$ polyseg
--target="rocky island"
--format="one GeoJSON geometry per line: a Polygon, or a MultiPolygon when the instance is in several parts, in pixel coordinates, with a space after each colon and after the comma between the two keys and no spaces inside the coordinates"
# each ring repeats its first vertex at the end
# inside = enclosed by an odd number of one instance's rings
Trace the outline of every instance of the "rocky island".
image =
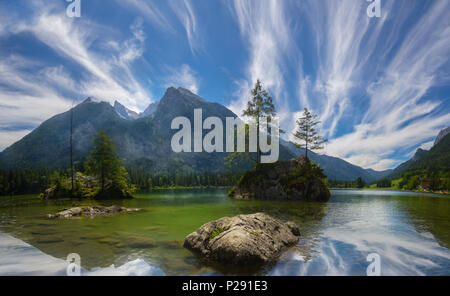
{"type": "Polygon", "coordinates": [[[107,200],[129,199],[133,198],[132,194],[125,188],[119,184],[110,180],[106,180],[102,191],[101,183],[97,178],[77,173],[74,178],[74,190],[71,189],[71,180],[68,178],[59,178],[51,187],[47,189],[41,194],[41,198],[45,199],[74,198],[84,199],[107,200]]]}
{"type": "Polygon", "coordinates": [[[115,199],[128,199],[134,197],[130,194],[135,190],[135,186],[130,183],[128,173],[122,164],[122,160],[116,155],[115,147],[104,131],[99,131],[95,137],[92,150],[84,165],[85,169],[85,173],[80,172],[74,173],[72,164],[70,175],[65,174],[61,175],[56,171],[51,177],[51,186],[42,193],[41,198],[46,199],[73,198],[83,198],[100,200],[115,199]]]}
{"type": "Polygon", "coordinates": [[[225,217],[205,224],[195,231],[187,236],[184,242],[184,247],[197,253],[211,260],[227,265],[255,265],[267,263],[275,260],[288,248],[295,245],[298,241],[300,234],[299,229],[295,223],[291,222],[284,223],[264,213],[258,213],[247,215],[241,215],[233,217],[225,217]]]}
{"type": "Polygon", "coordinates": [[[51,219],[60,218],[68,218],[85,216],[86,217],[93,217],[97,216],[102,215],[114,214],[122,212],[136,212],[141,209],[131,209],[118,206],[114,205],[109,207],[101,206],[84,207],[84,208],[77,207],[66,209],[55,214],[48,214],[47,217],[51,219]]]}
{"type": "Polygon", "coordinates": [[[229,196],[236,199],[284,200],[313,201],[318,201],[323,202],[329,200],[331,195],[329,190],[325,182],[325,176],[322,172],[322,170],[303,155],[299,157],[286,161],[281,161],[274,163],[258,163],[255,168],[245,173],[240,180],[239,183],[230,190],[229,196]]]}

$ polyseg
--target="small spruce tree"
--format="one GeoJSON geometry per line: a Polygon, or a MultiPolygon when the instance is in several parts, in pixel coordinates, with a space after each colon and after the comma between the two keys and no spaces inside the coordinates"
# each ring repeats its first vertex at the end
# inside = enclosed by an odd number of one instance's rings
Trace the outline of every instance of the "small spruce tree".
{"type": "Polygon", "coordinates": [[[295,139],[300,141],[300,143],[296,142],[293,144],[298,148],[305,148],[305,154],[307,160],[308,158],[308,149],[312,151],[315,150],[324,149],[323,144],[328,141],[317,133],[320,132],[316,126],[321,122],[316,120],[317,116],[312,114],[307,108],[304,108],[303,116],[299,118],[296,122],[298,129],[294,134],[295,139]]]}
{"type": "Polygon", "coordinates": [[[86,168],[88,173],[99,178],[101,185],[101,190],[104,191],[106,182],[107,180],[111,180],[122,188],[127,188],[127,173],[125,169],[121,164],[121,160],[117,157],[114,145],[112,143],[110,138],[106,135],[104,131],[100,131],[96,136],[94,140],[94,145],[86,163],[86,168]]]}

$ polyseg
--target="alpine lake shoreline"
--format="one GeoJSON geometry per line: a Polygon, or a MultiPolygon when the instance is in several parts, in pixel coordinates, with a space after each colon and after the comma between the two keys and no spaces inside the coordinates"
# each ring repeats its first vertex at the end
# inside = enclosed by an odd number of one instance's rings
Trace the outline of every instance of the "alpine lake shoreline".
{"type": "MultiPolygon", "coordinates": [[[[293,254],[299,253],[313,265],[319,254],[331,256],[326,249],[317,249],[316,240],[324,221],[332,218],[339,205],[344,201],[349,205],[360,200],[371,203],[376,202],[391,203],[403,202],[422,203],[426,201],[440,203],[439,210],[445,210],[448,199],[439,195],[410,193],[395,191],[389,191],[393,198],[370,194],[381,192],[377,190],[333,190],[332,197],[329,202],[256,201],[252,200],[234,200],[227,196],[227,188],[185,189],[157,189],[147,193],[135,193],[134,199],[120,201],[73,199],[43,200],[37,195],[0,197],[0,212],[3,216],[0,231],[10,234],[53,256],[63,259],[72,251],[80,254],[83,268],[90,269],[98,267],[106,267],[112,264],[122,265],[130,255],[132,259],[141,258],[158,266],[168,275],[205,274],[239,274],[243,275],[270,274],[274,272],[287,272],[279,269],[290,261],[293,254]],[[300,240],[277,256],[275,261],[268,260],[262,266],[257,264],[252,268],[232,268],[222,265],[211,258],[202,256],[183,247],[183,239],[203,225],[224,217],[232,217],[259,212],[266,212],[271,216],[281,221],[292,221],[299,226],[300,240]],[[82,207],[99,205],[110,206],[115,204],[128,208],[142,208],[138,212],[92,217],[76,217],[72,219],[48,219],[46,215],[70,206],[82,207]],[[13,205],[7,213],[5,206],[13,205]],[[393,196],[400,193],[400,200],[393,196]],[[435,196],[435,200],[428,198],[435,196]]],[[[440,234],[446,227],[439,226],[442,230],[430,228],[442,244],[450,246],[450,241],[440,234]]],[[[217,234],[209,242],[217,244],[227,229],[217,234]]],[[[256,231],[249,238],[256,239],[262,237],[255,235],[256,231]]],[[[392,240],[386,232],[386,240],[392,240]]],[[[286,274],[296,274],[294,270],[286,274]]],[[[349,211],[349,217],[355,216],[349,211]]],[[[362,231],[366,228],[354,231],[362,231]]]]}
{"type": "MultiPolygon", "coordinates": [[[[114,194],[114,199],[108,199],[108,193],[98,188],[99,182],[92,177],[80,175],[76,178],[82,185],[78,186],[82,192],[89,192],[88,198],[77,195],[69,199],[68,180],[52,187],[39,196],[41,209],[50,209],[55,212],[33,218],[40,221],[31,233],[47,235],[46,230],[38,229],[44,225],[49,225],[41,220],[56,221],[74,228],[84,219],[95,220],[108,224],[108,219],[123,220],[132,225],[139,214],[151,213],[161,207],[163,212],[167,201],[180,209],[191,206],[189,199],[178,197],[191,190],[194,200],[197,191],[209,190],[223,192],[230,187],[225,198],[245,209],[244,211],[233,210],[234,215],[230,215],[230,211],[219,211],[214,214],[215,219],[202,219],[201,223],[192,222],[191,231],[177,234],[177,240],[166,240],[162,242],[156,242],[141,234],[126,239],[135,243],[130,246],[145,249],[172,248],[189,257],[186,252],[191,254],[194,266],[201,266],[207,270],[211,269],[227,274],[256,274],[267,272],[288,254],[292,254],[291,249],[304,252],[309,248],[301,244],[309,234],[302,224],[307,224],[313,220],[320,220],[326,215],[328,202],[331,196],[322,171],[305,157],[301,156],[287,161],[281,161],[271,164],[257,164],[253,169],[246,172],[235,186],[225,187],[193,188],[189,189],[178,187],[173,188],[155,189],[145,193],[138,193],[136,197],[125,191],[120,194],[114,194]],[[313,210],[312,215],[300,218],[292,215],[292,208],[301,208],[308,202],[313,210]],[[157,207],[152,206],[152,200],[141,199],[141,196],[156,196],[157,207]],[[158,200],[160,192],[167,198],[174,192],[172,200],[158,200]],[[97,194],[92,194],[95,187],[97,194]],[[145,208],[138,205],[144,203],[145,208]],[[268,208],[268,204],[272,205],[272,209],[268,208]]],[[[113,249],[127,248],[127,243],[115,238],[116,230],[109,234],[106,233],[97,238],[93,237],[93,242],[103,242],[113,249]]],[[[36,241],[40,244],[64,242],[64,239],[47,237],[36,241]]],[[[366,189],[337,189],[334,193],[354,191],[368,192],[366,189]]],[[[117,225],[124,232],[132,232],[131,226],[117,225]]],[[[138,225],[154,229],[151,225],[141,220],[145,225],[138,225]]],[[[39,203],[37,199],[30,199],[30,204],[39,203]]],[[[214,205],[214,199],[207,202],[214,205]]],[[[170,214],[170,210],[166,210],[166,214],[170,214]]]]}
{"type": "MultiPolygon", "coordinates": [[[[251,268],[276,261],[285,251],[297,243],[301,235],[297,225],[292,220],[285,223],[264,213],[254,213],[254,214],[226,217],[204,224],[194,232],[186,236],[183,246],[197,255],[219,264],[226,265],[232,264],[233,268],[247,266],[251,268]]],[[[245,172],[237,184],[227,193],[230,198],[239,199],[307,201],[315,201],[324,202],[328,201],[331,195],[323,180],[326,175],[304,155],[290,160],[271,163],[257,163],[253,169],[245,172]]],[[[113,200],[120,200],[133,198],[130,192],[123,190],[112,181],[107,181],[108,187],[100,186],[100,181],[94,177],[83,175],[79,173],[76,177],[78,192],[75,196],[70,189],[70,179],[61,180],[41,194],[42,199],[59,199],[68,195],[77,198],[86,196],[94,200],[108,200],[108,196],[113,200]]],[[[138,208],[126,208],[115,204],[108,207],[97,205],[86,207],[78,207],[66,208],[54,214],[47,214],[48,219],[68,219],[86,217],[93,218],[106,215],[117,215],[125,213],[142,211],[138,208]]]]}

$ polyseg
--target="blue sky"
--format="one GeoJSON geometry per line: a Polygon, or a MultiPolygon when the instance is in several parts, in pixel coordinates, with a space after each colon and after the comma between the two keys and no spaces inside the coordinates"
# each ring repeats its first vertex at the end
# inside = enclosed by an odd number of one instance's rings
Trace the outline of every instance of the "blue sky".
{"type": "Polygon", "coordinates": [[[67,2],[62,0],[46,1],[0,1],[0,151],[12,144],[48,118],[70,108],[74,100],[79,102],[90,95],[111,102],[117,100],[134,111],[143,111],[150,102],[159,100],[168,86],[184,86],[208,100],[221,103],[240,115],[251,87],[258,77],[274,97],[282,126],[290,137],[297,118],[305,106],[311,109],[322,119],[322,132],[329,140],[324,153],[342,158],[366,168],[383,169],[390,168],[411,157],[418,147],[429,148],[439,130],[450,125],[450,109],[450,1],[381,0],[381,18],[369,18],[366,13],[369,2],[362,0],[271,1],[267,0],[240,1],[224,0],[198,1],[190,0],[147,1],[129,0],[81,0],[81,18],[71,18],[66,15],[67,2]]]}

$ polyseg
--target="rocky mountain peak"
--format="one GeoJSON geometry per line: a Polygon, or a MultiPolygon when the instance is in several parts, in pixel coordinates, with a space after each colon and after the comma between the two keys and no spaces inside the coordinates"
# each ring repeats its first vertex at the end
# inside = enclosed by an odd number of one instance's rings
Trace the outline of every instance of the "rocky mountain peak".
{"type": "Polygon", "coordinates": [[[157,102],[150,103],[147,108],[143,112],[138,115],[141,117],[146,117],[151,115],[155,113],[159,104],[159,101],[155,101],[157,102]]]}
{"type": "Polygon", "coordinates": [[[116,100],[114,103],[114,106],[113,106],[117,113],[123,118],[129,120],[135,119],[139,117],[139,115],[135,112],[131,110],[130,110],[116,100]]]}
{"type": "Polygon", "coordinates": [[[440,131],[436,138],[433,146],[436,146],[446,135],[450,133],[450,127],[448,127],[440,131]]]}
{"type": "Polygon", "coordinates": [[[116,100],[114,101],[114,105],[113,105],[115,109],[125,109],[125,106],[121,104],[121,103],[116,100]]]}
{"type": "Polygon", "coordinates": [[[204,99],[188,90],[180,87],[178,89],[173,87],[169,87],[166,91],[160,102],[162,104],[160,105],[173,104],[182,104],[189,105],[194,104],[203,103],[207,102],[204,99]]]}
{"type": "Polygon", "coordinates": [[[179,93],[185,96],[202,101],[206,101],[205,100],[196,94],[195,94],[191,91],[187,89],[180,87],[177,90],[179,93]]]}
{"type": "Polygon", "coordinates": [[[88,103],[93,102],[92,98],[90,97],[86,98],[82,103],[88,103]]]}
{"type": "Polygon", "coordinates": [[[86,98],[81,104],[86,103],[99,103],[104,102],[100,99],[95,97],[90,96],[86,98]]]}

